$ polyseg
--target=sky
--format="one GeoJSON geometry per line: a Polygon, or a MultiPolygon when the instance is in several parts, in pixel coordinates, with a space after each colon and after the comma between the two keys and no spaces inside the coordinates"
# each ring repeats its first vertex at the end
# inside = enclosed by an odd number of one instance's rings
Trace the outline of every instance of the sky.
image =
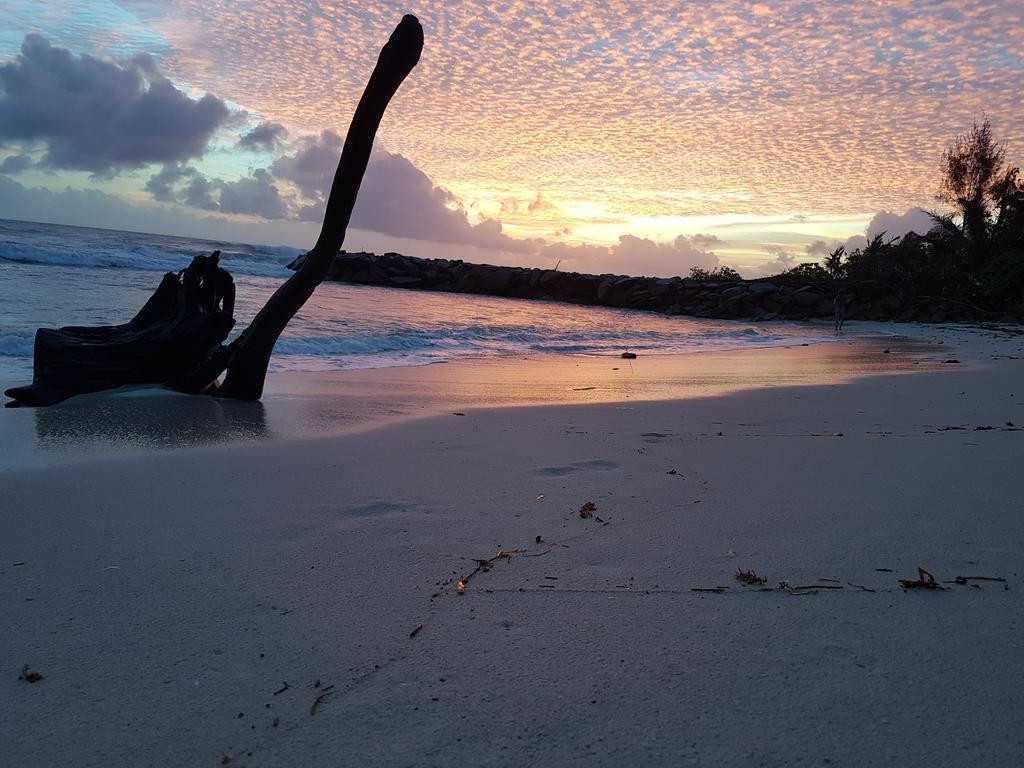
{"type": "Polygon", "coordinates": [[[936,201],[941,151],[985,115],[1017,164],[1024,163],[1024,2],[1006,1],[737,2],[503,0],[484,2],[336,2],[332,0],[0,0],[0,216],[311,248],[348,123],[381,46],[405,12],[417,14],[426,30],[423,56],[385,114],[345,248],[598,272],[669,276],[726,264],[751,277],[818,260],[839,244],[855,247],[867,236],[925,230],[936,201]]]}

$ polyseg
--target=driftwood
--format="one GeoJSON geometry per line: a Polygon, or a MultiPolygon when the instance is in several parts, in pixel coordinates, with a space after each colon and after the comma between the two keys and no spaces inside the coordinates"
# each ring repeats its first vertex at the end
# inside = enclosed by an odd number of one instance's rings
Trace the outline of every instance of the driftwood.
{"type": "Polygon", "coordinates": [[[127,384],[166,383],[171,385],[186,372],[196,368],[227,336],[236,321],[232,318],[233,290],[230,276],[216,265],[216,258],[199,256],[182,273],[167,273],[153,295],[133,319],[124,325],[93,327],[68,327],[38,330],[34,341],[34,377],[31,385],[9,389],[5,394],[14,399],[14,405],[41,406],[55,404],[73,395],[109,389],[127,384]],[[219,299],[228,284],[232,286],[229,298],[219,299]],[[214,283],[222,286],[220,290],[213,288],[214,283]]]}
{"type": "Polygon", "coordinates": [[[128,384],[160,383],[188,393],[252,400],[261,398],[270,357],[279,335],[324,278],[343,241],[380,121],[393,95],[418,61],[423,45],[423,31],[415,16],[405,15],[385,44],[352,119],[328,200],[320,237],[299,268],[272,296],[241,335],[227,346],[223,343],[235,322],[231,315],[234,293],[224,288],[231,280],[212,257],[198,257],[185,271],[167,274],[151,299],[129,323],[116,327],[41,329],[36,334],[33,384],[7,390],[15,405],[39,406],[57,403],[75,394],[93,392],[128,384]],[[218,383],[221,374],[227,372],[223,384],[218,383]]]}

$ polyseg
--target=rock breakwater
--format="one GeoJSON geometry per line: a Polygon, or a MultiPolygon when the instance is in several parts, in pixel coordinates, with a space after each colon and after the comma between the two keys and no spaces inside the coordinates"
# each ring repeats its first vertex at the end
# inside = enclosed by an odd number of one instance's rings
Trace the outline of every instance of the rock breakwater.
{"type": "MultiPolygon", "coordinates": [[[[443,259],[425,259],[393,253],[341,252],[334,259],[327,279],[357,284],[563,302],[650,311],[666,314],[719,319],[743,319],[755,321],[792,320],[834,317],[835,283],[794,283],[783,276],[776,278],[714,282],[681,277],[659,278],[605,274],[597,275],[536,268],[495,266],[443,259]]],[[[932,297],[916,297],[888,285],[843,285],[847,298],[846,319],[941,322],[982,319],[982,312],[961,302],[932,297]]],[[[300,256],[289,267],[298,268],[304,257],[300,256]]]]}

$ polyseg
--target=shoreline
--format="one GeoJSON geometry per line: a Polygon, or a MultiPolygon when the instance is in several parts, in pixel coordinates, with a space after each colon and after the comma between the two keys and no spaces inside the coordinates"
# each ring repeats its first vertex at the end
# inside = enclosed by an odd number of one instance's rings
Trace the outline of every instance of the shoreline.
{"type": "Polygon", "coordinates": [[[264,400],[255,403],[182,395],[161,387],[130,387],[78,396],[54,407],[5,409],[0,416],[6,422],[0,471],[44,464],[90,461],[134,453],[260,442],[291,442],[360,433],[405,421],[482,409],[675,401],[781,386],[838,384],[865,376],[909,373],[943,368],[949,333],[926,338],[892,335],[884,327],[823,343],[641,356],[632,360],[608,356],[541,353],[520,357],[461,358],[441,364],[316,372],[274,372],[268,378],[264,400]]]}
{"type": "Polygon", "coordinates": [[[1024,436],[1022,408],[1020,342],[981,343],[955,351],[962,363],[915,375],[868,376],[841,383],[766,388],[679,400],[482,409],[390,424],[367,432],[299,441],[253,441],[205,450],[151,451],[4,473],[6,503],[0,514],[0,608],[10,629],[0,636],[0,696],[12,703],[7,753],[14,762],[94,766],[124,764],[293,766],[326,754],[347,765],[390,766],[559,764],[567,766],[786,765],[1016,765],[1024,751],[1024,664],[1017,642],[1024,629],[1024,523],[1011,473],[1024,436]],[[932,591],[899,589],[921,566],[945,583],[960,575],[1000,577],[932,591]],[[15,680],[23,663],[44,676],[37,684],[15,680]],[[769,581],[749,588],[734,578],[748,569],[769,581]],[[589,519],[578,513],[588,500],[597,507],[589,519]]]}

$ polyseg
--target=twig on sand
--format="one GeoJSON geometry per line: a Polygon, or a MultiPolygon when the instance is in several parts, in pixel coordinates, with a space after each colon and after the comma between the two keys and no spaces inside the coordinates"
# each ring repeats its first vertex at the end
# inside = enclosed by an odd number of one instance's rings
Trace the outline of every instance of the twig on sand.
{"type": "Polygon", "coordinates": [[[961,585],[966,584],[970,581],[984,581],[1007,582],[1006,578],[1002,577],[978,576],[957,576],[953,582],[961,585]]]}
{"type": "Polygon", "coordinates": [[[918,576],[917,580],[911,580],[899,579],[900,586],[905,589],[918,589],[943,590],[945,589],[937,582],[932,574],[918,566],[918,576]]]}
{"type": "Polygon", "coordinates": [[[409,636],[411,638],[415,637],[424,629],[424,624],[418,623],[411,632],[409,636]]]}
{"type": "Polygon", "coordinates": [[[477,565],[475,569],[466,575],[456,581],[456,590],[460,595],[465,593],[466,585],[472,577],[481,572],[488,572],[498,560],[509,559],[516,554],[527,554],[520,550],[508,550],[510,551],[499,550],[493,557],[486,559],[474,559],[477,565]]]}
{"type": "Polygon", "coordinates": [[[334,695],[334,692],[329,689],[334,687],[331,686],[327,689],[326,689],[315,698],[311,706],[310,713],[311,717],[315,715],[321,703],[329,697],[334,695]]]}
{"type": "Polygon", "coordinates": [[[851,582],[847,582],[848,585],[852,587],[866,592],[870,592],[874,593],[876,590],[867,587],[863,585],[857,584],[851,582]]]}
{"type": "Polygon", "coordinates": [[[845,588],[841,585],[819,584],[809,585],[790,587],[794,591],[821,590],[821,589],[832,590],[841,590],[845,588]]]}
{"type": "Polygon", "coordinates": [[[289,685],[287,681],[283,681],[283,686],[279,690],[275,691],[272,695],[276,696],[284,692],[289,689],[289,685]]]}

